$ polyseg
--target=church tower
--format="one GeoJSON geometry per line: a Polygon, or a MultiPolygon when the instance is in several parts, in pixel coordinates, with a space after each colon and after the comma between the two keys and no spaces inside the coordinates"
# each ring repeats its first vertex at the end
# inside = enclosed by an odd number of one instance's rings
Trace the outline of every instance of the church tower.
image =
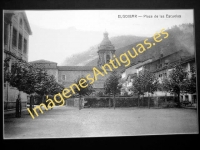
{"type": "Polygon", "coordinates": [[[108,33],[106,31],[104,34],[104,38],[100,44],[100,46],[98,48],[98,52],[97,52],[99,56],[98,64],[96,64],[100,67],[106,63],[109,63],[109,60],[112,59],[115,53],[115,48],[112,44],[108,37],[108,33]]]}

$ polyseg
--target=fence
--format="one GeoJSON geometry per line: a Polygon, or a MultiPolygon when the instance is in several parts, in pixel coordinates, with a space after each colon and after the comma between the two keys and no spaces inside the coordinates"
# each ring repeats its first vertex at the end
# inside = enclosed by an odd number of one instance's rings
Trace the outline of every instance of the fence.
{"type": "MultiPolygon", "coordinates": [[[[140,98],[138,101],[138,98],[128,97],[117,97],[115,98],[116,102],[116,107],[137,107],[139,101],[139,106],[147,107],[148,105],[148,99],[150,99],[150,107],[160,107],[164,106],[168,103],[170,102],[170,103],[174,102],[174,98],[175,97],[171,96],[166,97],[163,96],[159,97],[153,97],[147,98],[149,97],[140,98]]],[[[113,97],[86,97],[85,96],[84,101],[86,101],[86,102],[84,106],[87,107],[97,108],[98,107],[109,107],[109,99],[110,101],[110,107],[113,107],[113,97]]],[[[79,98],[70,98],[66,100],[66,106],[77,107],[78,107],[78,102],[79,98]]]]}

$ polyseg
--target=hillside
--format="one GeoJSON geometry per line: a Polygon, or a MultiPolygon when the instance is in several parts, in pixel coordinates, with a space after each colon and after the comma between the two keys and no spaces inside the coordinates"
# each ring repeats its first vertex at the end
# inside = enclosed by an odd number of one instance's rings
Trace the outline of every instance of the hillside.
{"type": "MultiPolygon", "coordinates": [[[[183,50],[185,51],[185,55],[194,55],[195,48],[194,45],[194,33],[193,25],[191,24],[183,24],[178,26],[174,26],[167,30],[168,34],[169,32],[169,37],[161,42],[152,47],[148,50],[141,54],[136,58],[135,59],[131,59],[131,63],[138,63],[138,61],[144,61],[151,58],[155,59],[159,57],[160,56],[160,52],[161,48],[163,51],[163,55],[167,55],[177,51],[179,50],[183,50]]],[[[63,65],[84,66],[95,66],[97,65],[98,55],[97,53],[98,49],[98,45],[91,46],[88,50],[78,54],[71,56],[73,57],[66,58],[63,64],[63,65]]],[[[128,35],[130,36],[123,36],[111,37],[110,40],[115,47],[116,51],[116,56],[120,57],[120,54],[124,53],[130,50],[134,47],[135,48],[137,44],[142,43],[146,37],[140,37],[134,36],[128,35]]],[[[148,40],[152,43],[153,39],[151,36],[148,40]]],[[[101,42],[100,40],[99,43],[101,42]]]]}
{"type": "MultiPolygon", "coordinates": [[[[134,59],[131,59],[131,63],[136,64],[139,62],[141,62],[151,58],[154,59],[158,59],[156,58],[160,57],[160,52],[162,48],[163,54],[164,56],[180,50],[183,50],[185,56],[194,55],[195,50],[194,43],[194,35],[193,30],[194,32],[193,25],[191,24],[183,24],[179,26],[174,26],[170,29],[166,30],[169,34],[169,37],[165,39],[161,42],[160,43],[156,43],[156,45],[147,50],[143,53],[138,56],[134,59]]],[[[145,38],[142,40],[124,47],[123,47],[116,49],[116,56],[119,57],[120,55],[121,54],[127,52],[127,51],[132,49],[133,47],[136,48],[136,45],[143,42],[145,38]]],[[[97,63],[98,58],[95,58],[95,59],[89,62],[85,65],[96,65],[97,63]]],[[[152,38],[148,38],[151,43],[153,43],[153,38],[151,37],[152,38]]],[[[119,67],[119,71],[125,67],[123,65],[120,69],[119,67]]]]}
{"type": "MultiPolygon", "coordinates": [[[[81,66],[85,66],[83,65],[90,66],[95,66],[97,65],[98,53],[97,55],[98,47],[100,45],[95,45],[91,47],[88,50],[78,54],[73,55],[72,57],[66,58],[62,65],[66,65],[81,66]],[[91,63],[94,61],[96,63],[91,63]]],[[[128,35],[126,36],[121,36],[111,37],[110,40],[115,47],[115,49],[118,49],[134,43],[143,40],[141,39],[145,39],[145,37],[140,37],[128,35]]],[[[101,42],[100,40],[99,43],[101,42]]],[[[103,37],[102,38],[103,40],[103,37]]]]}

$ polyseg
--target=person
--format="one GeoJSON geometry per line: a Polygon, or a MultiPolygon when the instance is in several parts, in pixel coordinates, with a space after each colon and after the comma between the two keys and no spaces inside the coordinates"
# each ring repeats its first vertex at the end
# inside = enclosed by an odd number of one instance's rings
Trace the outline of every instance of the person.
{"type": "Polygon", "coordinates": [[[32,94],[30,97],[30,110],[33,114],[34,102],[34,96],[32,94]]]}
{"type": "Polygon", "coordinates": [[[20,95],[18,95],[18,97],[16,101],[16,117],[19,118],[21,117],[21,102],[20,95]]]}

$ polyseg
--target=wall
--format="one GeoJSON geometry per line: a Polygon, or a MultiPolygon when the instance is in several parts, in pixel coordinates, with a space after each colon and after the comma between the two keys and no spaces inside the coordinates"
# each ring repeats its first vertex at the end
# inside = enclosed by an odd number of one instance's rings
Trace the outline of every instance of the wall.
{"type": "MultiPolygon", "coordinates": [[[[7,57],[11,57],[10,64],[16,61],[18,61],[19,58],[21,58],[26,61],[28,61],[28,51],[29,35],[25,20],[24,21],[23,13],[16,13],[15,15],[11,17],[11,18],[6,15],[8,14],[4,14],[4,25],[5,31],[4,35],[6,40],[4,43],[4,59],[7,57]],[[16,41],[16,46],[13,46],[12,43],[13,31],[13,27],[15,28],[17,32],[16,41]],[[19,49],[18,48],[19,32],[22,36],[22,46],[21,50],[19,49]],[[25,53],[24,51],[24,38],[27,40],[26,51],[25,53]],[[22,19],[22,25],[20,25],[20,19],[22,19]],[[12,23],[9,22],[11,21],[12,23]]],[[[16,101],[19,91],[16,89],[11,87],[6,84],[5,83],[4,90],[4,110],[15,109],[16,107],[16,101]]],[[[27,104],[27,94],[22,92],[21,91],[21,95],[22,109],[25,109],[27,104]]],[[[9,69],[11,70],[11,66],[9,69]]]]}
{"type": "MultiPolygon", "coordinates": [[[[84,71],[78,70],[72,71],[68,70],[70,71],[59,71],[58,74],[58,82],[62,82],[67,89],[71,84],[75,83],[75,81],[78,77],[83,75],[85,77],[89,74],[91,75],[90,78],[93,78],[93,73],[92,69],[91,71],[84,71]],[[62,80],[62,75],[66,75],[66,80],[64,80],[66,81],[62,80]]],[[[109,74],[108,72],[108,74],[103,77],[104,76],[98,75],[97,77],[97,81],[94,82],[93,87],[97,89],[99,88],[103,88],[104,83],[106,79],[107,77],[108,79],[109,74]]],[[[89,82],[91,82],[90,80],[89,82]]]]}
{"type": "Polygon", "coordinates": [[[23,18],[21,14],[19,13],[12,17],[12,25],[11,29],[10,44],[10,49],[11,47],[10,51],[15,54],[17,54],[15,55],[21,58],[21,56],[24,60],[28,61],[28,48],[29,35],[26,29],[25,28],[25,24],[24,20],[23,21],[23,23],[22,27],[19,23],[20,18],[22,18],[23,19],[23,18]],[[14,27],[17,31],[17,45],[15,48],[12,44],[12,39],[13,29],[14,27]],[[18,48],[19,32],[22,36],[22,50],[19,50],[18,48]],[[24,51],[23,47],[24,49],[24,37],[27,41],[27,52],[25,53],[24,53],[23,49],[24,51]]]}
{"type": "MultiPolygon", "coordinates": [[[[16,105],[16,100],[18,96],[19,92],[16,88],[10,87],[7,89],[7,87],[4,87],[4,110],[15,109],[16,105]],[[8,90],[8,94],[7,92],[8,90]]],[[[25,109],[27,106],[26,107],[27,103],[27,94],[23,92],[21,92],[21,97],[22,109],[25,109]]]]}
{"type": "Polygon", "coordinates": [[[48,74],[51,75],[53,75],[58,83],[58,69],[46,69],[48,74]]]}

